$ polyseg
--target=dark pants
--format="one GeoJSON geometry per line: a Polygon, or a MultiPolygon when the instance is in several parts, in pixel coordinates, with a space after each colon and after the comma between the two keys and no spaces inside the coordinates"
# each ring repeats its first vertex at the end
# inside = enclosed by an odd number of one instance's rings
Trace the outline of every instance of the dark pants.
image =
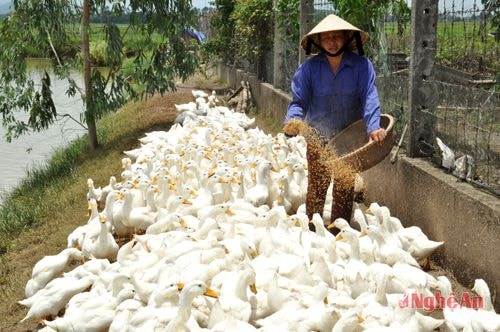
{"type": "MultiPolygon", "coordinates": [[[[308,188],[306,198],[306,213],[310,220],[314,213],[319,213],[322,217],[327,191],[332,179],[331,169],[324,164],[325,156],[323,150],[323,146],[308,144],[307,149],[308,173],[308,188]]],[[[331,222],[338,218],[343,218],[349,222],[351,218],[354,190],[354,173],[334,181],[333,188],[333,196],[331,222]]]]}

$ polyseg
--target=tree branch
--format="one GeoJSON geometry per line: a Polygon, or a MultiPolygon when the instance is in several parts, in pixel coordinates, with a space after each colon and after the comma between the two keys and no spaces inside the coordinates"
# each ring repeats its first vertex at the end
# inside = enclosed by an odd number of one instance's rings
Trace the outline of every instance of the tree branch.
{"type": "Polygon", "coordinates": [[[49,31],[46,28],[45,32],[46,31],[49,43],[54,54],[56,58],[59,65],[60,66],[62,66],[62,64],[55,49],[53,45],[49,31]]]}
{"type": "Polygon", "coordinates": [[[76,119],[71,115],[67,113],[63,114],[61,114],[57,113],[57,116],[62,117],[60,118],[67,117],[74,121],[75,122],[79,125],[86,130],[88,130],[88,128],[82,123],[76,119]]]}
{"type": "Polygon", "coordinates": [[[67,79],[72,82],[75,87],[78,91],[83,98],[85,95],[84,90],[76,84],[75,80],[72,78],[68,76],[67,79]]]}
{"type": "MultiPolygon", "coordinates": [[[[62,64],[53,44],[51,38],[49,31],[46,28],[45,32],[46,31],[49,43],[54,54],[56,58],[59,65],[60,66],[62,66],[62,64]]],[[[67,78],[72,81],[75,87],[79,92],[81,96],[84,96],[84,92],[76,83],[72,78],[68,76],[67,78]]]]}

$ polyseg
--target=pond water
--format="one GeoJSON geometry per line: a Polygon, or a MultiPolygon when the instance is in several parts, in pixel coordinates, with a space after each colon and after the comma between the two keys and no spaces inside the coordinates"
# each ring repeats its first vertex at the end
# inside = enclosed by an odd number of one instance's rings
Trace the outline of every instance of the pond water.
{"type": "MultiPolygon", "coordinates": [[[[66,116],[63,120],[59,120],[46,130],[41,132],[22,136],[9,143],[5,140],[5,135],[6,131],[0,124],[0,191],[4,192],[10,190],[17,185],[26,174],[26,170],[38,167],[48,160],[55,150],[66,145],[73,140],[87,132],[84,128],[66,116]]],[[[68,84],[66,80],[59,80],[52,74],[51,79],[54,102],[58,113],[64,114],[65,113],[70,114],[78,120],[83,109],[83,102],[78,94],[74,97],[69,97],[65,94],[68,84]]],[[[47,68],[50,64],[47,60],[41,59],[28,59],[28,64],[31,76],[39,81],[43,68],[47,68]]],[[[80,87],[83,87],[83,78],[80,72],[72,72],[71,76],[80,87]]],[[[19,116],[25,116],[24,113],[19,116]]]]}

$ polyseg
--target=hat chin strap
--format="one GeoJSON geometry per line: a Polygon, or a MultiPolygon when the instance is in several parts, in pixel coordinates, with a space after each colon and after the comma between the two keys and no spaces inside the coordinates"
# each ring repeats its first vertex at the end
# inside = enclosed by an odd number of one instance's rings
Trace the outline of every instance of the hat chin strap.
{"type": "Polygon", "coordinates": [[[354,38],[356,41],[356,46],[358,50],[358,54],[361,56],[365,55],[364,54],[363,46],[362,44],[361,35],[359,31],[355,31],[353,35],[350,37],[348,39],[340,49],[335,53],[331,53],[326,50],[320,45],[313,40],[312,38],[308,38],[307,40],[306,47],[306,55],[310,55],[311,51],[312,45],[316,46],[316,47],[327,55],[331,57],[335,57],[340,55],[345,51],[347,50],[349,45],[352,41],[354,38]]]}

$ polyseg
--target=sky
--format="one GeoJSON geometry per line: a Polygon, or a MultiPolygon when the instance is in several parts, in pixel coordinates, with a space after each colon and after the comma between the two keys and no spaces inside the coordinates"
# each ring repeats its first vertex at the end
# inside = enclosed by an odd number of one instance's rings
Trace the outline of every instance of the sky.
{"type": "Polygon", "coordinates": [[[210,0],[192,0],[192,4],[194,7],[202,9],[202,8],[207,7],[211,7],[210,2],[212,1],[210,0]]]}
{"type": "MultiPolygon", "coordinates": [[[[441,11],[443,9],[446,4],[446,8],[451,9],[454,1],[455,10],[461,10],[462,8],[462,1],[463,1],[463,5],[465,10],[474,8],[473,7],[475,1],[477,9],[482,9],[483,7],[480,0],[439,0],[438,7],[441,11]]],[[[411,6],[412,0],[407,0],[408,5],[411,6]]]]}

